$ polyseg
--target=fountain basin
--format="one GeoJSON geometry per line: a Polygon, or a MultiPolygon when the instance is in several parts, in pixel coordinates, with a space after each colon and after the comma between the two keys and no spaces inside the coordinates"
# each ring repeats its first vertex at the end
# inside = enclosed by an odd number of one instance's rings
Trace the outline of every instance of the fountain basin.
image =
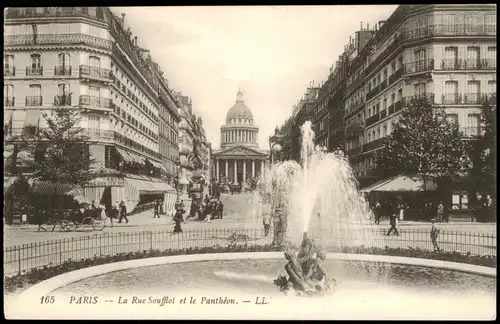
{"type": "Polygon", "coordinates": [[[125,261],[78,270],[51,278],[28,289],[17,297],[12,305],[18,308],[6,307],[7,318],[49,318],[55,314],[60,318],[117,318],[146,319],[159,318],[178,319],[182,318],[217,319],[243,318],[248,319],[463,319],[492,319],[495,315],[496,269],[478,266],[433,260],[398,257],[333,253],[327,254],[326,270],[340,281],[338,288],[332,296],[311,298],[284,296],[272,282],[277,273],[283,273],[283,252],[263,252],[259,253],[236,253],[185,255],[125,261]],[[200,304],[203,297],[207,299],[221,297],[233,300],[238,304],[200,304]],[[70,300],[83,296],[99,298],[98,304],[70,304],[70,300]],[[159,300],[164,297],[176,298],[175,304],[161,306],[147,303],[149,297],[159,300]],[[56,303],[40,305],[40,296],[55,296],[56,303]],[[181,304],[180,300],[185,297],[198,299],[196,304],[181,304]],[[131,304],[133,296],[146,299],[146,304],[131,304]],[[265,298],[268,304],[256,305],[256,297],[265,298]],[[118,304],[119,295],[128,299],[128,304],[118,304]]]}

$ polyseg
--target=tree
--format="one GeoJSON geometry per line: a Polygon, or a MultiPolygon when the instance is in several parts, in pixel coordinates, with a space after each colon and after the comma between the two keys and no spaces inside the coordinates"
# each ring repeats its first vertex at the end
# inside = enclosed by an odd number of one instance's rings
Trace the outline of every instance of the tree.
{"type": "Polygon", "coordinates": [[[475,189],[484,196],[489,194],[494,200],[495,194],[496,156],[496,95],[485,100],[481,107],[481,129],[483,132],[478,135],[473,142],[469,151],[469,155],[473,163],[472,167],[469,174],[473,177],[479,180],[479,182],[475,189]]]}
{"type": "Polygon", "coordinates": [[[400,118],[393,128],[392,133],[383,139],[384,148],[378,151],[375,158],[378,171],[384,176],[394,176],[403,174],[423,181],[425,191],[428,181],[437,181],[449,180],[468,167],[469,161],[466,154],[468,143],[462,140],[458,124],[447,120],[444,109],[433,105],[427,97],[421,97],[412,100],[407,108],[403,110],[400,118]]]}
{"type": "Polygon", "coordinates": [[[22,144],[21,150],[27,150],[29,162],[25,161],[29,166],[32,171],[31,177],[37,179],[57,183],[64,183],[81,185],[91,179],[93,173],[92,168],[93,160],[90,155],[87,144],[88,140],[87,136],[82,135],[83,129],[79,126],[80,122],[80,117],[79,112],[73,109],[61,108],[54,109],[51,115],[45,114],[42,115],[49,127],[42,129],[29,129],[24,131],[22,135],[18,138],[22,144]]]}

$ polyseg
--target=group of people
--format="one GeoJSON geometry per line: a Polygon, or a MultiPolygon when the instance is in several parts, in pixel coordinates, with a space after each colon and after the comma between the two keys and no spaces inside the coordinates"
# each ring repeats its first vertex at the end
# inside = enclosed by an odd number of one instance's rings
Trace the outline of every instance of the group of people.
{"type": "Polygon", "coordinates": [[[163,204],[163,200],[158,198],[154,202],[154,207],[153,218],[160,218],[160,215],[166,214],[164,212],[163,204]]]}
{"type": "Polygon", "coordinates": [[[325,253],[320,250],[315,246],[314,241],[308,238],[307,233],[304,234],[300,249],[295,258],[292,251],[285,252],[285,257],[288,262],[285,266],[285,270],[289,277],[279,276],[274,282],[280,289],[286,293],[294,291],[299,295],[303,294],[310,295],[321,295],[330,292],[335,283],[335,279],[329,279],[322,261],[326,259],[325,253]]]}
{"type": "Polygon", "coordinates": [[[223,210],[224,206],[220,199],[216,197],[210,197],[206,195],[200,210],[203,221],[210,223],[212,218],[217,219],[222,219],[223,217],[223,210]]]}

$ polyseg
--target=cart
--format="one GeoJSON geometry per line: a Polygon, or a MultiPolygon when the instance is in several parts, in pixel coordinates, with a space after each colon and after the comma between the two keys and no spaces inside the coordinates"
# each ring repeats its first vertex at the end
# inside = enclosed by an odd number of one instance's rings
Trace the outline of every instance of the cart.
{"type": "Polygon", "coordinates": [[[81,229],[96,231],[102,231],[105,226],[105,219],[101,219],[101,214],[99,209],[95,210],[86,210],[82,213],[78,211],[76,211],[68,215],[61,221],[60,225],[61,229],[68,231],[75,231],[80,228],[81,229]]]}

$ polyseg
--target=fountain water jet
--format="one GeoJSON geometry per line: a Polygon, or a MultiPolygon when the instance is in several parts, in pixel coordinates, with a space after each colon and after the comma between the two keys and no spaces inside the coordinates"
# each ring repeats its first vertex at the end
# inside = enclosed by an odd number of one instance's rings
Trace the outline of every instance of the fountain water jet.
{"type": "Polygon", "coordinates": [[[301,164],[294,161],[288,161],[278,162],[270,166],[264,177],[260,179],[261,192],[270,199],[272,212],[279,208],[283,209],[286,216],[286,230],[287,240],[294,245],[298,244],[302,238],[303,233],[307,232],[309,237],[315,240],[316,244],[324,248],[339,247],[346,245],[357,245],[368,244],[372,239],[373,231],[369,230],[372,226],[369,221],[369,209],[363,195],[357,190],[357,182],[347,159],[343,152],[333,152],[329,153],[314,147],[314,134],[311,123],[307,121],[301,127],[302,135],[301,164]]]}

